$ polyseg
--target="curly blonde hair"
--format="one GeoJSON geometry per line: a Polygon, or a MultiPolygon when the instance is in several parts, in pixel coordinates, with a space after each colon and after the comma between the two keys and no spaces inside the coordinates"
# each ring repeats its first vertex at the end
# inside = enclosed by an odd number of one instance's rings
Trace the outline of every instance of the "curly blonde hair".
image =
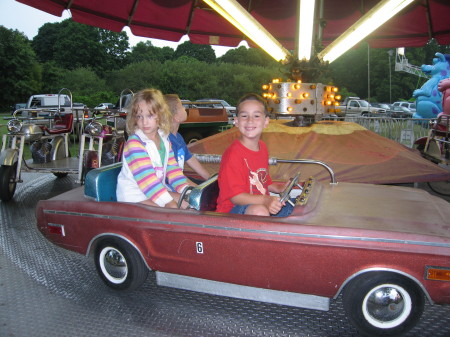
{"type": "Polygon", "coordinates": [[[160,90],[151,88],[149,89],[144,89],[136,93],[133,98],[130,104],[130,110],[127,114],[126,121],[127,133],[132,134],[136,132],[137,126],[137,121],[136,116],[139,111],[138,106],[140,102],[144,101],[147,103],[149,114],[156,114],[158,121],[158,125],[161,130],[166,134],[170,132],[172,117],[168,106],[165,100],[163,95],[160,90]]]}

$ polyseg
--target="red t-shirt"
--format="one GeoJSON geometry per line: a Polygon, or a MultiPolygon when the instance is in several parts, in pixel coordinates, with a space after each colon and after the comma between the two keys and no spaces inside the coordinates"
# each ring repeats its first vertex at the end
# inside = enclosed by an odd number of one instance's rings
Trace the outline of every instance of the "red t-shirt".
{"type": "Polygon", "coordinates": [[[235,196],[242,193],[259,194],[269,195],[268,186],[273,184],[269,173],[268,164],[269,157],[267,147],[263,141],[259,140],[259,151],[253,151],[242,145],[239,140],[235,140],[226,150],[222,156],[218,178],[218,182],[220,190],[218,199],[217,208],[217,212],[229,212],[234,206],[230,199],[235,196]]]}

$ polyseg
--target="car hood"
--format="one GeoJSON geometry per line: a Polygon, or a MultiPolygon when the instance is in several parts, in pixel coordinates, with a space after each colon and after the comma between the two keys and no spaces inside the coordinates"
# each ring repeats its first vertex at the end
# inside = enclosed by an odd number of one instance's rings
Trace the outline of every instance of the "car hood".
{"type": "Polygon", "coordinates": [[[387,231],[425,235],[437,236],[450,239],[450,203],[425,191],[406,187],[376,185],[357,183],[347,183],[343,182],[335,185],[331,184],[322,184],[320,188],[316,188],[310,204],[303,208],[298,208],[291,218],[303,222],[301,218],[305,217],[308,224],[379,231],[387,231]]]}

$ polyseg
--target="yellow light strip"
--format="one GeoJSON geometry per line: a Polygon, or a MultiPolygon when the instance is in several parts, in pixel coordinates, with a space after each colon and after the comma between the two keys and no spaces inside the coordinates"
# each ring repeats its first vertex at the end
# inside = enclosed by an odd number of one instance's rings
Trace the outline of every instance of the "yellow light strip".
{"type": "Polygon", "coordinates": [[[291,53],[286,49],[259,23],[235,0],[202,0],[207,4],[244,34],[277,61],[285,60],[291,53]]]}
{"type": "Polygon", "coordinates": [[[318,54],[319,59],[326,61],[332,62],[375,30],[408,5],[415,0],[382,0],[376,5],[359,20],[348,29],[339,37],[318,54]]]}
{"type": "Polygon", "coordinates": [[[298,12],[299,22],[298,31],[299,36],[297,50],[298,59],[300,60],[304,59],[309,60],[311,56],[311,54],[313,35],[314,14],[315,6],[315,0],[300,0],[299,13],[298,12]]]}

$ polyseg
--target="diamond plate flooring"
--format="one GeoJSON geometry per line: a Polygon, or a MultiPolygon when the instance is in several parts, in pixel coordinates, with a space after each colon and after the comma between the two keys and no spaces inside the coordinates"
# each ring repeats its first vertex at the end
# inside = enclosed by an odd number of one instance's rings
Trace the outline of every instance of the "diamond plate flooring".
{"type": "MultiPolygon", "coordinates": [[[[18,184],[14,199],[7,203],[0,202],[0,336],[196,336],[357,336],[356,332],[345,316],[340,299],[332,301],[330,311],[324,312],[210,295],[157,286],[152,273],[144,286],[133,292],[117,292],[106,287],[98,277],[92,260],[83,256],[55,246],[42,237],[36,227],[34,209],[38,200],[52,197],[76,186],[74,175],[59,179],[50,174],[24,173],[24,183],[18,184]]],[[[450,306],[435,306],[427,305],[420,323],[405,336],[450,336],[450,306]]]]}

